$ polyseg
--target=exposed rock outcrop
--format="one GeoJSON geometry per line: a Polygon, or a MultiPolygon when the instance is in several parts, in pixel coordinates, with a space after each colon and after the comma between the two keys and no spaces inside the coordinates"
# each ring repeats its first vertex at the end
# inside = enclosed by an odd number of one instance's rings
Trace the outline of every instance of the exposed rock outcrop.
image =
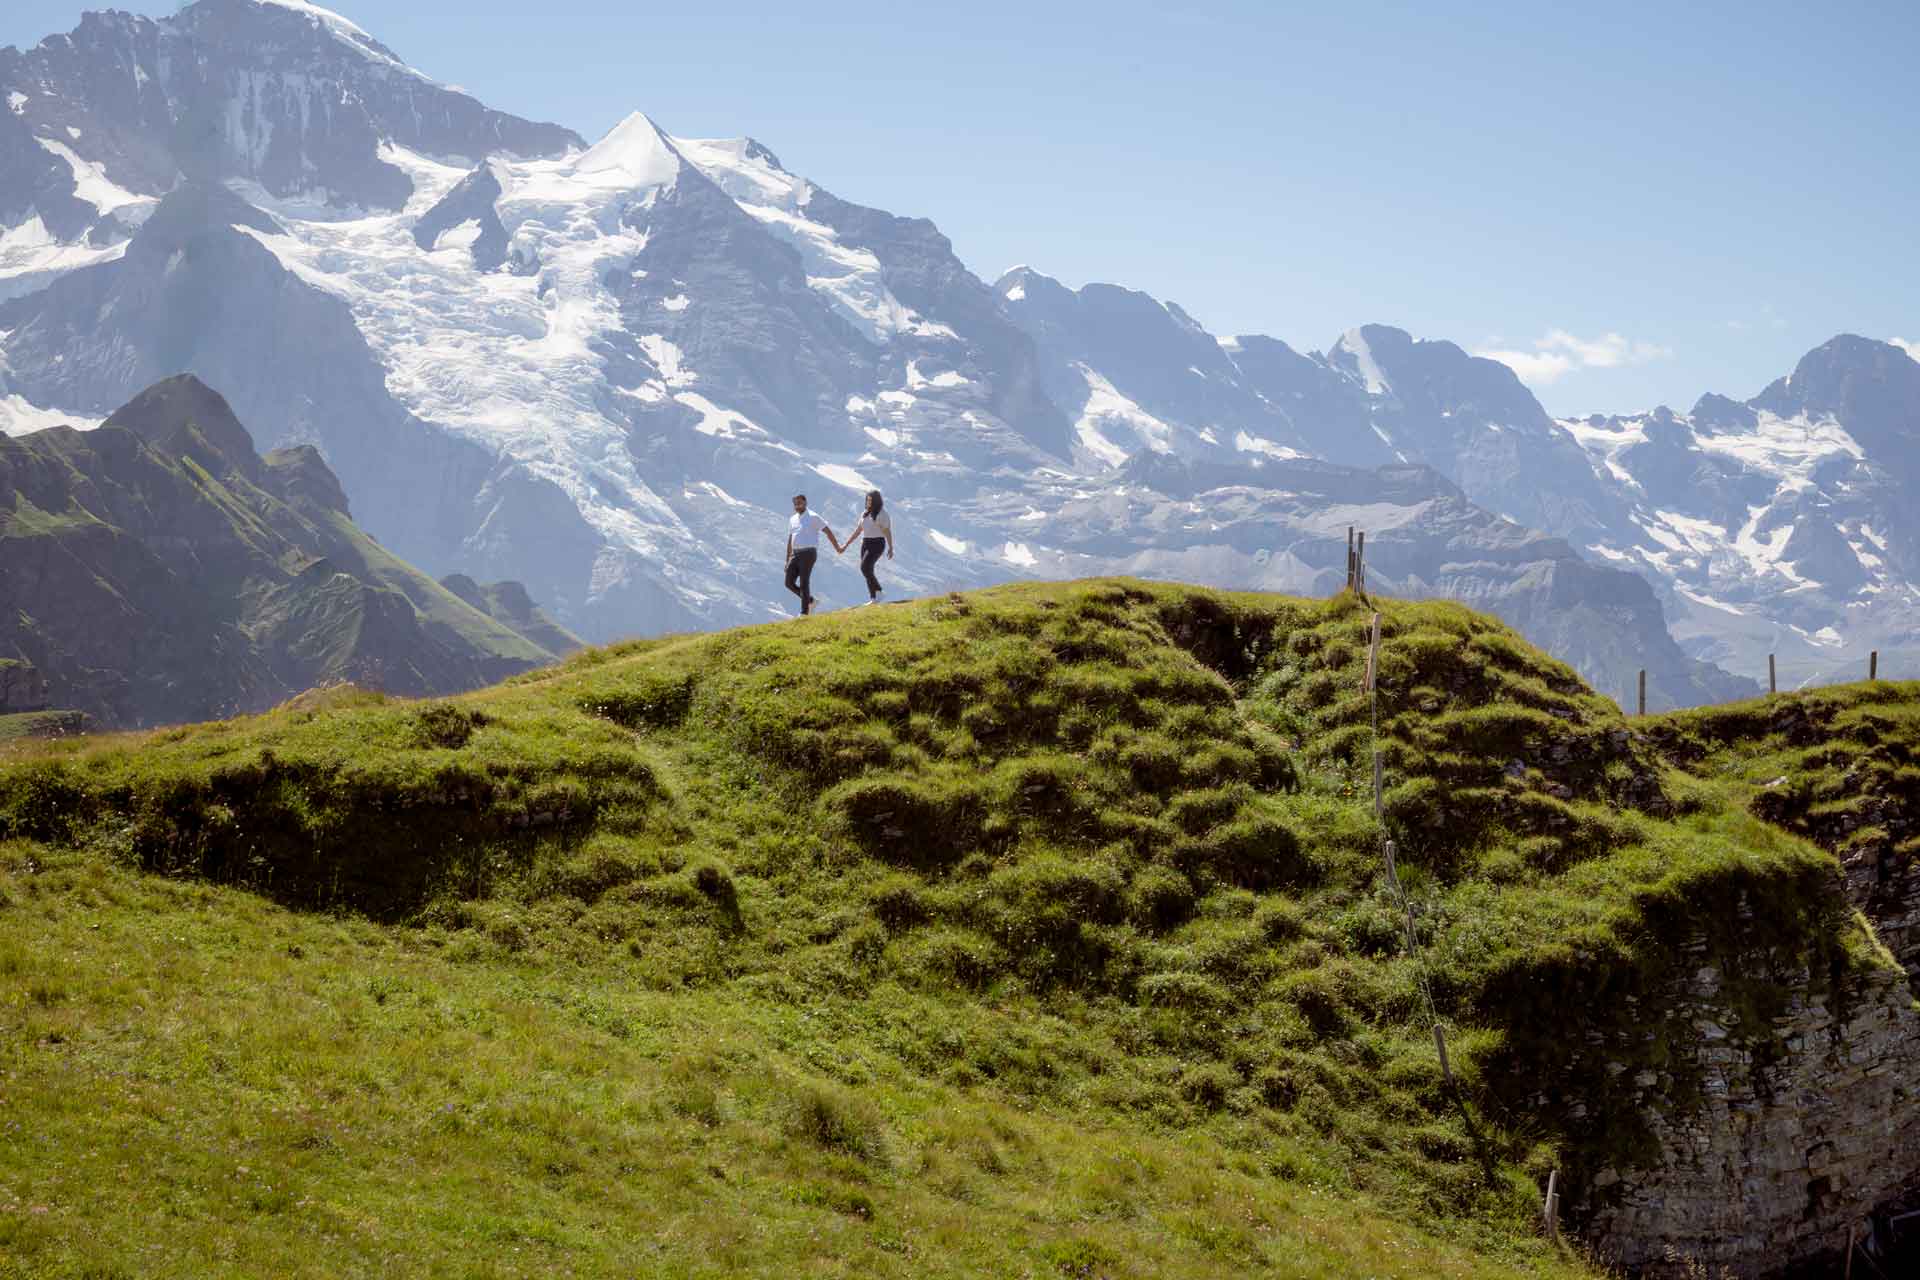
{"type": "Polygon", "coordinates": [[[32,663],[19,659],[0,657],[0,716],[42,711],[46,709],[48,693],[46,680],[32,663]]]}
{"type": "Polygon", "coordinates": [[[1882,963],[1829,984],[1806,968],[1777,973],[1782,999],[1775,1015],[1758,1023],[1744,1020],[1728,990],[1727,968],[1696,942],[1691,949],[1703,963],[1671,988],[1660,1017],[1694,1031],[1666,1042],[1675,1055],[1663,1064],[1650,1061],[1641,1035],[1600,1048],[1634,1100],[1635,1115],[1658,1154],[1648,1164],[1595,1168],[1571,1208],[1599,1253],[1641,1275],[1679,1277],[1700,1273],[1762,1278],[1839,1262],[1850,1239],[1866,1239],[1870,1215],[1920,1186],[1920,1015],[1898,968],[1882,963]]]}

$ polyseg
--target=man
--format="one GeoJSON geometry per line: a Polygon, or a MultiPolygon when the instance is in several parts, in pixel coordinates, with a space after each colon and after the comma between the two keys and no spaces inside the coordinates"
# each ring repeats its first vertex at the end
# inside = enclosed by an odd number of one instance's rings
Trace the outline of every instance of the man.
{"type": "Polygon", "coordinates": [[[808,510],[808,498],[802,494],[793,497],[794,513],[790,520],[786,554],[786,588],[800,597],[802,616],[809,614],[814,601],[810,591],[811,576],[817,560],[819,535],[823,532],[837,549],[841,545],[822,516],[808,510]]]}

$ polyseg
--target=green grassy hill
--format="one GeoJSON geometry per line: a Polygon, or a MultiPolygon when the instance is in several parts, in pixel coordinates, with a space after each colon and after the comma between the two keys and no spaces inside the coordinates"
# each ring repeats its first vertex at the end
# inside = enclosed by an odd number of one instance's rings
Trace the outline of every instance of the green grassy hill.
{"type": "MultiPolygon", "coordinates": [[[[417,704],[346,691],[306,697],[264,716],[116,739],[0,747],[0,1275],[499,1275],[1570,1276],[1596,1274],[1534,1227],[1546,1172],[1634,1158],[1636,1130],[1533,1105],[1538,1079],[1581,1073],[1583,1035],[1671,973],[1683,932],[1786,948],[1829,975],[1888,963],[1821,849],[1754,813],[1758,783],[1735,770],[1681,766],[1650,723],[1636,724],[1500,625],[1455,605],[1386,602],[1378,719],[1388,787],[1384,826],[1373,817],[1365,606],[1102,580],[1025,585],[730,632],[601,648],[461,699],[417,704]],[[1381,835],[1395,837],[1421,951],[1381,874],[1381,835]],[[1457,1090],[1442,1081],[1428,1000],[1448,1028],[1457,1090]]],[[[1909,716],[1920,686],[1880,685],[1870,695],[1909,716]]]]}
{"type": "Polygon", "coordinates": [[[90,730],[90,718],[83,713],[70,711],[43,711],[0,715],[0,744],[23,738],[48,738],[84,734],[90,730]]]}

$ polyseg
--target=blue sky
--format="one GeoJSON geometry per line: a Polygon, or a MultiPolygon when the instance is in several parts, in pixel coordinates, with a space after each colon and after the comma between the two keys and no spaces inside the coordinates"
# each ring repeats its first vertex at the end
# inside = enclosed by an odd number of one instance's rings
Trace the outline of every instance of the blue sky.
{"type": "MultiPolygon", "coordinates": [[[[1074,284],[1108,280],[1176,300],[1216,333],[1265,332],[1316,350],[1356,323],[1381,322],[1511,356],[1555,413],[1688,405],[1704,390],[1747,397],[1837,331],[1920,340],[1920,87],[1920,5],[1909,3],[1474,4],[1061,2],[839,3],[420,0],[331,0],[413,64],[502,108],[596,134],[637,108],[675,134],[759,137],[792,169],[851,200],[934,219],[983,277],[1022,262],[1074,284]]],[[[28,44],[74,25],[84,4],[9,0],[0,12],[0,44],[28,44]]],[[[136,2],[124,7],[158,15],[178,5],[136,2]]]]}

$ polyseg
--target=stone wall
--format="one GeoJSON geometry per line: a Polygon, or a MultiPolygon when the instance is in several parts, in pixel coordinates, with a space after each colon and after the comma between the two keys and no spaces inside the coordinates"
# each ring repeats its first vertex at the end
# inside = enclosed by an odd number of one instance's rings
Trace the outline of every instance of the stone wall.
{"type": "Polygon", "coordinates": [[[1660,1015],[1689,1023],[1696,1035],[1667,1041],[1687,1046],[1662,1064],[1641,1066],[1647,1035],[1609,1046],[1608,1072],[1635,1098],[1634,1113],[1648,1128],[1661,1156],[1644,1167],[1596,1169],[1569,1201],[1569,1217],[1601,1256],[1645,1277],[1694,1275],[1764,1277],[1831,1264],[1837,1276],[1850,1228],[1920,1188],[1920,1017],[1904,973],[1890,963],[1826,983],[1804,969],[1776,974],[1786,984],[1785,1002],[1767,1026],[1742,1025],[1734,1011],[1724,970],[1696,943],[1700,964],[1678,982],[1660,1015]]]}

